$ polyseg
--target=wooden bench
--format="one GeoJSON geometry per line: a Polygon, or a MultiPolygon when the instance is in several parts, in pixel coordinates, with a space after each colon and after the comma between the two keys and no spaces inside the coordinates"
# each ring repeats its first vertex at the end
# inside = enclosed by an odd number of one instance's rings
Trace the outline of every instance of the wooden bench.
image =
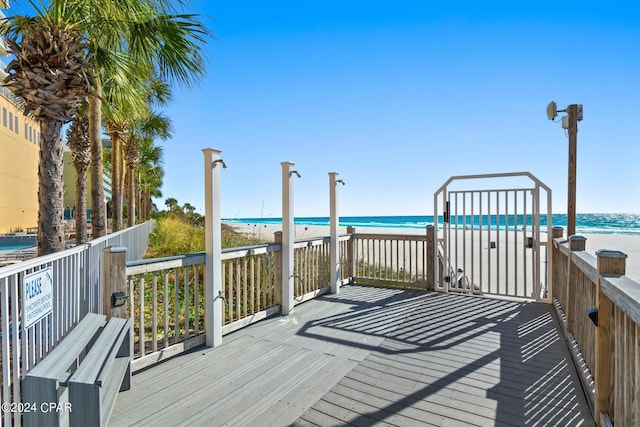
{"type": "Polygon", "coordinates": [[[82,319],[66,337],[38,364],[23,378],[23,402],[28,403],[37,410],[24,414],[24,422],[26,426],[57,426],[61,425],[82,426],[101,426],[106,424],[113,408],[118,391],[130,389],[131,375],[130,365],[131,353],[131,323],[130,319],[112,318],[107,322],[104,315],[90,313],[82,319]]]}

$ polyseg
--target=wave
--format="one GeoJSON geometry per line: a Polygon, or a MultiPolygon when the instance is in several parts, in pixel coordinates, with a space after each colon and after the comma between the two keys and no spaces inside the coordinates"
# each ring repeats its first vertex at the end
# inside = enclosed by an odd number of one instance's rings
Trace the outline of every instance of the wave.
{"type": "MultiPolygon", "coordinates": [[[[577,214],[576,219],[576,232],[584,234],[617,234],[640,235],[640,214],[577,214]]],[[[452,228],[463,229],[493,229],[506,230],[529,229],[532,223],[531,215],[460,215],[451,217],[450,224],[452,228]]],[[[409,228],[420,229],[434,224],[434,216],[340,216],[338,225],[343,226],[381,228],[409,228]]],[[[263,224],[281,224],[282,220],[278,216],[269,218],[227,218],[222,221],[230,223],[263,224]]],[[[329,226],[329,217],[296,217],[294,221],[296,225],[329,226]]],[[[552,214],[552,226],[567,227],[567,214],[552,214]]],[[[544,228],[547,224],[547,215],[540,215],[540,222],[544,228]]],[[[441,215],[437,220],[441,225],[443,220],[441,215]]]]}

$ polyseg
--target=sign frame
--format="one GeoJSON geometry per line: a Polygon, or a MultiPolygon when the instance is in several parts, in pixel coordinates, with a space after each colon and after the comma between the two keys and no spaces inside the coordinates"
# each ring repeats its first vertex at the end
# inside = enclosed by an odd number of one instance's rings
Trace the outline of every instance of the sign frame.
{"type": "Polygon", "coordinates": [[[23,278],[23,284],[22,288],[23,294],[23,312],[22,321],[25,330],[34,325],[53,312],[53,267],[49,267],[27,274],[23,278]]]}

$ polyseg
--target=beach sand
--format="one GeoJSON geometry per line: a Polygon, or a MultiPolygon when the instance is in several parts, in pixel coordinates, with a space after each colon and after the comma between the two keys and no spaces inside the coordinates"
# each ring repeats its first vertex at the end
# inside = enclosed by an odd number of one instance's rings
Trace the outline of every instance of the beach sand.
{"type": "Polygon", "coordinates": [[[583,234],[586,239],[586,251],[595,255],[595,252],[600,249],[605,249],[618,250],[624,252],[628,257],[626,261],[626,275],[640,284],[640,236],[634,235],[610,234],[583,234]]]}
{"type": "MultiPolygon", "coordinates": [[[[585,234],[586,239],[586,251],[595,255],[596,250],[603,249],[619,250],[627,254],[626,269],[627,276],[640,283],[640,236],[634,235],[610,234],[585,234]]],[[[281,230],[281,224],[247,224],[230,222],[229,225],[239,232],[258,237],[266,240],[273,241],[275,232],[281,230]]],[[[357,227],[356,233],[422,235],[426,234],[426,229],[403,228],[357,227]]],[[[329,236],[330,231],[328,226],[295,225],[295,240],[319,237],[329,236]]],[[[339,234],[346,234],[347,227],[341,226],[337,229],[339,234]]]]}

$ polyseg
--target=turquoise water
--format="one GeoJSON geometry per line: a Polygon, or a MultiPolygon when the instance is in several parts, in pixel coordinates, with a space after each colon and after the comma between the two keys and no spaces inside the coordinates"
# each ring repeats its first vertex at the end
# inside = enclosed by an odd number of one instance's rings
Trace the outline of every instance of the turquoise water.
{"type": "Polygon", "coordinates": [[[33,247],[33,243],[29,245],[15,245],[1,246],[0,244],[0,254],[3,253],[10,252],[14,251],[28,248],[33,247]]]}
{"type": "MultiPolygon", "coordinates": [[[[615,234],[640,235],[640,214],[577,214],[576,219],[576,232],[587,234],[615,234]]],[[[339,220],[340,226],[395,228],[423,228],[434,223],[434,216],[356,216],[352,217],[342,216],[339,220]]],[[[474,215],[451,217],[451,225],[456,224],[461,227],[479,228],[482,222],[482,227],[505,229],[521,228],[531,224],[531,216],[519,216],[474,215]]],[[[230,223],[263,224],[281,224],[281,218],[228,218],[223,221],[230,223]]],[[[329,217],[296,217],[295,223],[301,225],[308,225],[329,226],[329,217]]],[[[567,227],[567,214],[552,214],[552,226],[567,227]]],[[[541,224],[546,225],[547,215],[541,215],[541,224]]],[[[438,219],[442,223],[442,216],[438,219]]]]}

